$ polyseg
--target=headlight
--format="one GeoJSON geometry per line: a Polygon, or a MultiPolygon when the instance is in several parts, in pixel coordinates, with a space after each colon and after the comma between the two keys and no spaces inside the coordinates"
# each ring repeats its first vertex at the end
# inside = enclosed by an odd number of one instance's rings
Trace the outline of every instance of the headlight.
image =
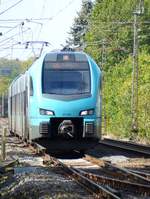
{"type": "Polygon", "coordinates": [[[92,115],[94,114],[94,109],[90,109],[88,110],[84,110],[80,112],[80,114],[81,116],[92,115]]]}
{"type": "Polygon", "coordinates": [[[56,114],[54,112],[50,110],[40,109],[40,114],[43,115],[47,115],[52,116],[56,114]]]}

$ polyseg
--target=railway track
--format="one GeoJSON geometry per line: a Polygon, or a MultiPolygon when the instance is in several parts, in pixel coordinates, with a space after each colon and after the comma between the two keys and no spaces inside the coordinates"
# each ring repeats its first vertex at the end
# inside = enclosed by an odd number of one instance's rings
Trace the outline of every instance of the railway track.
{"type": "Polygon", "coordinates": [[[69,176],[69,177],[74,179],[81,185],[90,192],[92,193],[94,198],[113,198],[117,199],[121,198],[117,195],[119,193],[109,187],[106,187],[95,181],[88,176],[87,177],[80,168],[81,167],[86,168],[84,167],[96,168],[97,170],[98,166],[99,165],[94,165],[88,161],[83,159],[74,160],[70,160],[58,159],[54,157],[48,156],[50,159],[49,161],[54,164],[54,165],[62,168],[65,173],[65,175],[69,176]]]}
{"type": "Polygon", "coordinates": [[[140,173],[136,173],[136,171],[123,168],[114,165],[109,162],[95,158],[91,156],[85,156],[84,158],[74,159],[58,159],[47,154],[45,158],[49,160],[44,162],[46,163],[50,162],[50,164],[54,164],[56,166],[61,167],[64,172],[70,177],[73,178],[80,184],[90,192],[92,193],[94,198],[130,198],[130,196],[145,197],[150,197],[150,180],[148,176],[144,172],[140,173]]]}
{"type": "Polygon", "coordinates": [[[88,198],[90,199],[92,195],[82,187],[76,183],[74,179],[67,178],[66,176],[62,175],[62,169],[58,167],[45,166],[43,163],[43,154],[45,154],[44,147],[37,144],[33,145],[28,144],[24,142],[18,138],[13,136],[9,136],[11,137],[7,137],[8,142],[7,155],[7,160],[4,165],[0,164],[0,199],[12,198],[16,198],[14,199],[21,198],[73,198],[71,199],[80,198],[88,198]],[[10,158],[12,161],[7,162],[10,158]]]}
{"type": "Polygon", "coordinates": [[[86,155],[85,157],[76,159],[71,159],[57,158],[47,153],[46,149],[42,146],[34,142],[33,149],[38,153],[43,155],[43,160],[45,164],[52,164],[56,167],[62,168],[64,175],[70,176],[69,177],[74,179],[91,193],[93,194],[93,198],[126,198],[126,199],[135,197],[138,198],[150,198],[150,174],[142,171],[137,171],[133,169],[128,169],[122,168],[110,163],[110,162],[89,156],[86,155]]]}
{"type": "Polygon", "coordinates": [[[81,185],[93,194],[94,198],[129,198],[129,196],[135,196],[146,197],[150,197],[150,174],[142,171],[138,171],[133,169],[128,169],[117,166],[107,161],[99,159],[89,155],[86,155],[85,157],[77,159],[59,159],[46,153],[46,149],[38,144],[33,145],[37,150],[37,152],[41,152],[45,154],[46,159],[45,163],[55,164],[53,165],[60,168],[64,171],[67,176],[74,179],[81,185]]]}
{"type": "Polygon", "coordinates": [[[138,153],[145,156],[150,156],[150,146],[142,145],[143,144],[138,144],[131,142],[124,141],[118,140],[109,139],[104,138],[104,139],[99,142],[99,143],[104,145],[113,147],[121,149],[123,149],[134,152],[138,153]]]}

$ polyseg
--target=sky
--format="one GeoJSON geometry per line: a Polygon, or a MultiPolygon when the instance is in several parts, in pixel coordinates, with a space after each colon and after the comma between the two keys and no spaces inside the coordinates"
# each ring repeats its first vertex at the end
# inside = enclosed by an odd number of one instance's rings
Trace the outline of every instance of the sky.
{"type": "Polygon", "coordinates": [[[16,59],[17,58],[21,60],[25,60],[32,56],[40,54],[41,44],[29,44],[28,48],[26,48],[26,41],[46,41],[50,43],[48,47],[43,48],[48,51],[49,50],[58,49],[62,48],[62,45],[65,45],[65,42],[69,35],[68,33],[73,23],[74,19],[77,15],[77,13],[81,8],[82,0],[0,0],[0,31],[2,35],[0,37],[0,58],[16,59]]]}

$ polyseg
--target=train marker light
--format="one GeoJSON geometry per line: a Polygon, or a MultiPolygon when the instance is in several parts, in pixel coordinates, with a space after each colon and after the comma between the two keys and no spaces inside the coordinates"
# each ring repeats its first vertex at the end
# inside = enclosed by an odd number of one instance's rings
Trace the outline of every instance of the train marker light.
{"type": "Polygon", "coordinates": [[[50,110],[40,109],[40,114],[43,115],[47,115],[52,116],[56,114],[54,112],[50,110]]]}
{"type": "Polygon", "coordinates": [[[92,115],[94,114],[94,109],[90,109],[88,110],[84,110],[80,112],[80,114],[81,116],[92,115]]]}
{"type": "Polygon", "coordinates": [[[69,56],[67,55],[63,55],[63,60],[65,61],[69,61],[69,56]]]}

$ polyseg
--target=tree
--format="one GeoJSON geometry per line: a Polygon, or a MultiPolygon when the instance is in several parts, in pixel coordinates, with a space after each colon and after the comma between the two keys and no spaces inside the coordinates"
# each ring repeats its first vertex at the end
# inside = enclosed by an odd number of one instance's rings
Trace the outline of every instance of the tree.
{"type": "MultiPolygon", "coordinates": [[[[85,35],[85,41],[87,45],[86,51],[89,53],[99,62],[101,61],[102,41],[105,40],[107,49],[107,62],[109,66],[115,65],[117,63],[128,57],[133,51],[133,13],[139,4],[139,0],[96,0],[95,4],[93,7],[91,15],[89,19],[89,28],[85,35]]],[[[150,0],[145,0],[144,3],[145,7],[145,11],[143,16],[139,17],[138,21],[139,25],[138,25],[140,49],[145,48],[150,51],[149,43],[150,41],[149,33],[150,29],[148,24],[145,24],[145,21],[149,21],[150,15],[150,0]]]]}
{"type": "Polygon", "coordinates": [[[8,88],[10,84],[13,80],[14,79],[20,74],[24,72],[26,69],[30,67],[33,62],[33,58],[31,58],[25,61],[16,60],[2,59],[4,58],[0,59],[0,72],[4,70],[5,69],[10,69],[10,74],[5,76],[2,74],[0,74],[0,94],[6,91],[8,88]]]}
{"type": "Polygon", "coordinates": [[[78,46],[81,47],[83,44],[83,40],[84,36],[88,29],[88,24],[89,26],[88,22],[91,15],[91,11],[92,11],[93,4],[91,0],[82,0],[82,4],[81,11],[77,13],[77,17],[74,19],[74,23],[69,34],[72,36],[65,42],[70,46],[72,47],[76,46],[74,47],[78,46]]]}

